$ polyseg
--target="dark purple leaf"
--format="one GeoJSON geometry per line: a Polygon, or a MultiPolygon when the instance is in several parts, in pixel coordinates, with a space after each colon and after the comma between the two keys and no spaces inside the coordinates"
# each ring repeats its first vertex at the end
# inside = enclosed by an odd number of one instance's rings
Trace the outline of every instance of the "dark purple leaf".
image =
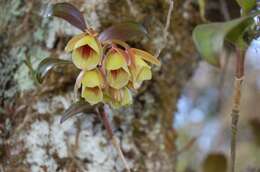
{"type": "Polygon", "coordinates": [[[87,103],[83,100],[79,100],[79,101],[71,105],[64,113],[60,121],[60,123],[62,123],[68,119],[78,114],[79,113],[84,112],[91,113],[95,113],[94,108],[94,107],[87,103]]]}
{"type": "Polygon", "coordinates": [[[72,62],[67,60],[58,59],[56,58],[48,57],[41,61],[37,68],[36,73],[36,77],[39,83],[42,83],[43,79],[48,73],[52,68],[58,65],[65,64],[72,64],[72,62]]]}
{"type": "Polygon", "coordinates": [[[87,28],[84,18],[80,11],[74,6],[68,3],[57,3],[52,6],[51,14],[50,15],[54,16],[59,17],[65,20],[74,26],[82,30],[83,31],[85,31],[87,28]]]}
{"type": "Polygon", "coordinates": [[[122,23],[114,25],[106,29],[102,32],[100,34],[98,38],[99,40],[103,42],[109,40],[119,40],[126,41],[131,40],[134,38],[143,36],[147,35],[147,31],[144,27],[144,26],[139,23],[131,22],[125,22],[127,23],[122,23]]]}

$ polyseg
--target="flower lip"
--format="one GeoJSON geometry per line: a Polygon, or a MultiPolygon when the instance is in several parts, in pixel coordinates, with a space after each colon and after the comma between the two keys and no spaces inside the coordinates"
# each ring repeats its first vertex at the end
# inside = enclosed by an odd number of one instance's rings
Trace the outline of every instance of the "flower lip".
{"type": "Polygon", "coordinates": [[[116,89],[119,89],[127,85],[129,80],[130,80],[130,76],[124,69],[120,68],[120,69],[108,71],[108,77],[107,75],[108,80],[108,84],[112,87],[116,89]]]}
{"type": "Polygon", "coordinates": [[[80,47],[76,50],[74,51],[78,51],[77,50],[81,52],[79,53],[81,53],[83,58],[87,58],[91,56],[92,53],[96,53],[92,51],[94,51],[89,45],[85,45],[81,47],[80,47]]]}
{"type": "Polygon", "coordinates": [[[91,104],[92,105],[96,104],[102,101],[103,101],[103,94],[101,88],[97,87],[91,87],[93,88],[85,87],[82,90],[82,97],[86,99],[85,100],[91,104]]]}
{"type": "Polygon", "coordinates": [[[87,70],[91,70],[97,67],[101,60],[100,56],[87,45],[82,47],[81,47],[73,51],[72,56],[72,60],[75,65],[76,66],[80,69],[87,70]]]}

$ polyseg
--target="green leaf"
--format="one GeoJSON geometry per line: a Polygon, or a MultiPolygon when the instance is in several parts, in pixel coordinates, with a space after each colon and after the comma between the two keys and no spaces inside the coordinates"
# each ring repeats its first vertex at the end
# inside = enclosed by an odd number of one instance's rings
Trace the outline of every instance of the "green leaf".
{"type": "Polygon", "coordinates": [[[237,0],[237,2],[242,9],[242,14],[243,16],[248,14],[252,9],[256,7],[256,0],[237,0]]]}
{"type": "Polygon", "coordinates": [[[147,35],[147,31],[144,27],[144,26],[139,23],[131,22],[124,22],[126,23],[122,23],[114,25],[106,29],[102,32],[100,34],[98,38],[102,42],[110,40],[119,40],[126,41],[134,39],[132,38],[137,38],[142,36],[146,36],[147,35]]]}
{"type": "Polygon", "coordinates": [[[225,155],[220,153],[212,153],[208,155],[203,162],[202,167],[203,165],[203,172],[227,172],[227,159],[225,155]]]}
{"type": "Polygon", "coordinates": [[[65,20],[74,26],[80,29],[84,32],[87,28],[84,18],[80,11],[74,6],[68,3],[57,3],[53,5],[49,11],[50,13],[47,15],[51,16],[55,16],[61,18],[65,20]]]}
{"type": "Polygon", "coordinates": [[[95,113],[94,108],[94,107],[87,103],[83,100],[79,100],[78,102],[72,104],[64,113],[60,121],[60,123],[62,123],[68,119],[78,114],[79,113],[83,112],[90,113],[95,113]]]}
{"type": "Polygon", "coordinates": [[[243,35],[245,30],[251,25],[253,21],[253,17],[260,13],[260,12],[247,16],[236,19],[226,22],[222,22],[207,24],[203,24],[196,27],[193,32],[193,39],[195,43],[197,49],[205,60],[209,63],[215,66],[220,67],[219,54],[223,49],[224,41],[228,41],[239,47],[243,45],[244,45],[241,38],[243,35]]]}
{"type": "Polygon", "coordinates": [[[41,61],[36,70],[36,77],[39,83],[43,83],[42,82],[44,78],[48,73],[51,69],[59,65],[64,64],[72,64],[72,62],[67,60],[58,59],[56,58],[48,57],[41,61]]]}

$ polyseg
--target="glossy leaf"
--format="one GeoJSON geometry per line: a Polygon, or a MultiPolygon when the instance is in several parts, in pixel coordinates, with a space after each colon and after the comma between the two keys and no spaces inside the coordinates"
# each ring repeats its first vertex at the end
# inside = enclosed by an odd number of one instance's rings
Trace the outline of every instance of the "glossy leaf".
{"type": "Polygon", "coordinates": [[[242,9],[242,13],[243,15],[247,15],[252,9],[256,7],[256,0],[237,0],[237,2],[242,9]]]}
{"type": "Polygon", "coordinates": [[[68,119],[78,114],[79,113],[84,112],[91,113],[95,113],[93,106],[92,106],[84,101],[85,100],[80,100],[77,102],[72,104],[64,113],[60,121],[60,123],[62,123],[68,119]]]}
{"type": "Polygon", "coordinates": [[[203,168],[203,172],[227,172],[227,159],[225,155],[220,153],[212,153],[208,155],[203,162],[202,166],[203,168]]]}
{"type": "Polygon", "coordinates": [[[56,3],[51,7],[50,14],[48,15],[59,17],[65,20],[74,26],[82,30],[83,31],[85,31],[87,28],[84,18],[80,11],[74,6],[68,3],[56,3]]]}
{"type": "Polygon", "coordinates": [[[253,17],[257,15],[258,14],[252,14],[252,15],[232,20],[227,22],[223,22],[207,24],[203,24],[196,27],[193,32],[193,39],[195,43],[196,47],[204,59],[205,60],[209,63],[215,66],[220,66],[219,57],[219,53],[223,50],[223,46],[225,41],[228,41],[232,43],[237,46],[240,46],[244,44],[240,42],[242,41],[241,37],[243,36],[244,32],[248,26],[250,26],[253,21],[253,17]]]}
{"type": "Polygon", "coordinates": [[[127,23],[122,23],[114,25],[106,29],[102,32],[100,34],[98,38],[102,42],[110,40],[119,40],[126,41],[134,39],[134,38],[143,36],[147,35],[147,31],[144,27],[144,26],[138,23],[132,22],[125,22],[127,23]]]}
{"type": "Polygon", "coordinates": [[[47,58],[46,58],[40,62],[36,71],[36,77],[39,83],[42,83],[43,79],[48,73],[51,69],[59,65],[64,64],[72,64],[72,62],[67,60],[65,60],[54,58],[49,57],[47,58]]]}

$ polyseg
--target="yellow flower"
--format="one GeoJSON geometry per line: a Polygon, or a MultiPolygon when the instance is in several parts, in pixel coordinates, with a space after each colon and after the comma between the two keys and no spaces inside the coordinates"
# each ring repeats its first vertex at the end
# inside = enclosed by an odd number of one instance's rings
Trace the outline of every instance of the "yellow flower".
{"type": "Polygon", "coordinates": [[[81,81],[82,87],[82,92],[81,96],[88,102],[92,105],[103,101],[103,95],[102,88],[104,85],[103,77],[101,73],[98,69],[93,69],[95,70],[85,71],[81,81]]]}
{"type": "Polygon", "coordinates": [[[126,87],[122,87],[124,88],[118,89],[109,88],[106,94],[104,99],[106,103],[108,103],[114,108],[119,108],[119,107],[132,104],[133,100],[132,101],[132,96],[131,91],[126,87]]]}
{"type": "Polygon", "coordinates": [[[146,80],[150,80],[152,77],[151,67],[146,63],[146,61],[151,63],[153,64],[160,65],[160,61],[152,55],[142,50],[132,48],[128,50],[129,54],[130,55],[132,59],[132,63],[130,65],[130,71],[132,75],[131,81],[132,79],[132,85],[135,89],[139,88],[143,81],[146,80]]]}
{"type": "Polygon", "coordinates": [[[122,88],[127,85],[127,84],[130,79],[130,74],[125,57],[124,58],[124,53],[123,51],[118,49],[119,50],[111,50],[110,53],[109,51],[105,60],[105,67],[107,74],[107,81],[110,86],[116,89],[118,89],[122,88]]]}
{"type": "Polygon", "coordinates": [[[70,40],[65,48],[65,51],[69,52],[72,51],[72,60],[76,67],[77,67],[80,69],[87,70],[91,70],[95,68],[101,62],[102,50],[100,43],[98,42],[96,38],[90,35],[85,34],[87,33],[83,33],[74,37],[70,40]]]}

